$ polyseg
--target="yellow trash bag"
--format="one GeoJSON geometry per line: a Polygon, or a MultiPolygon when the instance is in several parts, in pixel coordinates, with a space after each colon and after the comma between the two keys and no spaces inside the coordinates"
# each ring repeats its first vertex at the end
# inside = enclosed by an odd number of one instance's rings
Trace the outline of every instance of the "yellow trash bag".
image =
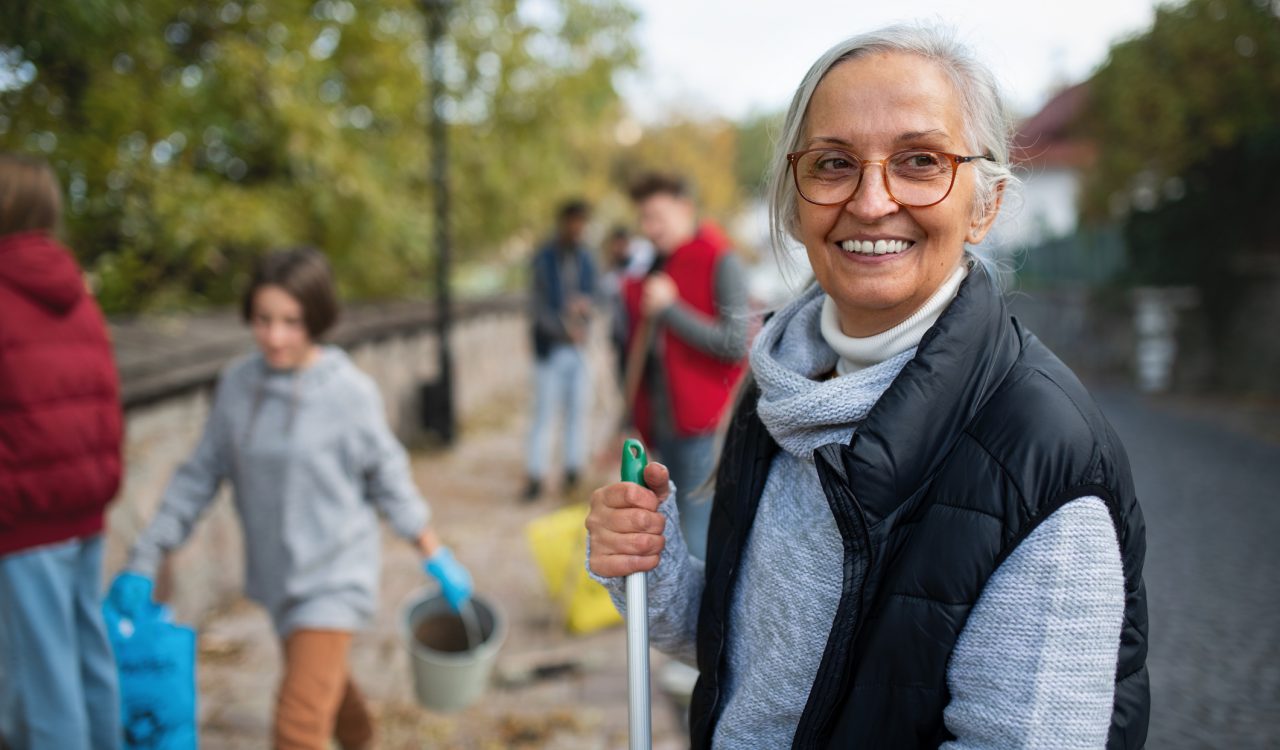
{"type": "Polygon", "coordinates": [[[584,523],[589,508],[584,502],[566,507],[527,523],[525,531],[534,557],[542,573],[551,597],[560,602],[564,612],[568,630],[573,633],[584,634],[624,622],[621,616],[616,610],[606,589],[588,576],[585,563],[587,533],[584,523]]]}

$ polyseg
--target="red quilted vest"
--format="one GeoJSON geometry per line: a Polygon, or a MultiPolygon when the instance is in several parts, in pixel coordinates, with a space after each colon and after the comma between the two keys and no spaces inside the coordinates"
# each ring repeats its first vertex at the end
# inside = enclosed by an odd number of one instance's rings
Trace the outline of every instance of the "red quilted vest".
{"type": "MultiPolygon", "coordinates": [[[[741,360],[726,361],[692,347],[668,329],[664,328],[662,361],[677,434],[683,436],[703,435],[714,431],[742,373],[744,364],[741,360]]],[[[717,227],[709,222],[701,226],[693,239],[676,249],[661,269],[672,278],[678,290],[681,303],[710,318],[716,317],[714,294],[714,271],[721,257],[730,250],[728,241],[717,227]]],[[[653,422],[647,384],[643,384],[637,391],[633,412],[634,423],[646,441],[653,442],[652,427],[653,422]]],[[[639,322],[644,278],[629,279],[624,290],[630,324],[629,338],[635,335],[639,322]]]]}
{"type": "Polygon", "coordinates": [[[68,251],[44,233],[28,232],[0,237],[0,555],[101,532],[105,505],[115,496],[121,480],[123,423],[116,370],[104,319],[92,296],[87,292],[77,264],[68,251]]]}

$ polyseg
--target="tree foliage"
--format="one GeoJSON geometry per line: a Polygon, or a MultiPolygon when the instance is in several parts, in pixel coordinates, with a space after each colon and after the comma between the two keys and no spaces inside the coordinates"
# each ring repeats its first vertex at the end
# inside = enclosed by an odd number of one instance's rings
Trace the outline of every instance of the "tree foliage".
{"type": "MultiPolygon", "coordinates": [[[[44,153],[55,164],[69,197],[65,233],[93,279],[106,310],[118,312],[231,300],[254,256],[271,247],[310,242],[328,251],[346,293],[355,297],[424,289],[432,258],[426,80],[428,55],[422,13],[414,0],[227,0],[46,0],[0,5],[0,148],[44,153]]],[[[449,124],[453,235],[463,259],[487,258],[513,238],[543,229],[558,199],[608,190],[613,124],[622,115],[612,76],[635,63],[634,14],[621,0],[469,0],[453,9],[444,45],[447,96],[441,108],[449,124]]]]}
{"type": "Polygon", "coordinates": [[[1280,210],[1280,5],[1263,0],[1190,0],[1181,6],[1160,8],[1150,31],[1116,46],[1091,83],[1091,106],[1084,125],[1100,146],[1098,165],[1085,181],[1085,217],[1098,220],[1108,216],[1120,225],[1127,251],[1127,269],[1120,280],[1129,284],[1184,285],[1197,290],[1206,328],[1213,382],[1219,386],[1257,388],[1274,393],[1274,373],[1258,366],[1274,348],[1256,345],[1258,311],[1274,304],[1272,288],[1280,275],[1280,233],[1274,219],[1280,210]]]}
{"type": "MultiPolygon", "coordinates": [[[[673,118],[666,123],[650,125],[637,142],[617,150],[613,158],[612,174],[615,183],[623,188],[643,173],[652,170],[682,174],[692,184],[699,207],[705,217],[717,220],[731,230],[744,211],[752,210],[752,201],[763,197],[763,185],[768,167],[773,157],[773,138],[783,117],[780,113],[751,115],[736,123],[717,118],[703,119],[673,118]]],[[[753,238],[735,238],[738,242],[737,248],[748,256],[766,250],[742,244],[753,238]]],[[[621,209],[629,216],[630,205],[621,209]]],[[[605,206],[605,210],[615,210],[614,206],[605,206]]]]}
{"type": "Polygon", "coordinates": [[[1086,181],[1083,207],[1086,218],[1094,220],[1125,216],[1130,209],[1147,210],[1186,193],[1185,173],[1214,154],[1274,127],[1280,120],[1280,25],[1275,4],[1268,0],[1190,0],[1183,5],[1158,7],[1151,30],[1112,47],[1109,57],[1090,82],[1090,104],[1083,128],[1101,147],[1099,162],[1086,181]]]}
{"type": "Polygon", "coordinates": [[[773,165],[774,149],[775,141],[780,135],[785,117],[785,111],[780,110],[773,112],[759,112],[747,115],[738,126],[738,156],[736,166],[738,185],[748,194],[763,196],[766,191],[766,184],[773,165]]]}
{"type": "Polygon", "coordinates": [[[724,218],[739,207],[739,193],[733,169],[737,153],[737,131],[733,124],[719,119],[704,120],[676,120],[663,125],[650,127],[639,142],[629,148],[620,150],[615,157],[614,173],[617,182],[626,186],[643,172],[654,170],[680,174],[687,178],[695,189],[698,202],[703,211],[711,215],[724,218]]]}

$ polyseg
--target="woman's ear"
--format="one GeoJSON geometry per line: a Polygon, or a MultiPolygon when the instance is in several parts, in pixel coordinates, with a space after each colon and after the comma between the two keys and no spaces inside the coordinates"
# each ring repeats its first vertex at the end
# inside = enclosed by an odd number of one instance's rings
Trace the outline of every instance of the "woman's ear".
{"type": "Polygon", "coordinates": [[[1001,181],[996,187],[994,199],[985,211],[976,211],[965,237],[966,244],[977,245],[985,238],[998,215],[1002,202],[1005,182],[1001,181]]]}

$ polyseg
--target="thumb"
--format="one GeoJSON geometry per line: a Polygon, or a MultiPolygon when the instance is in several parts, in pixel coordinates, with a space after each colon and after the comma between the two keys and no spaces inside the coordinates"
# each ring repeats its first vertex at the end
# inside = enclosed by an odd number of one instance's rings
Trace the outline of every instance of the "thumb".
{"type": "Polygon", "coordinates": [[[667,499],[670,490],[669,479],[669,472],[666,466],[660,463],[649,463],[644,469],[644,480],[646,485],[655,495],[660,503],[667,499]]]}

